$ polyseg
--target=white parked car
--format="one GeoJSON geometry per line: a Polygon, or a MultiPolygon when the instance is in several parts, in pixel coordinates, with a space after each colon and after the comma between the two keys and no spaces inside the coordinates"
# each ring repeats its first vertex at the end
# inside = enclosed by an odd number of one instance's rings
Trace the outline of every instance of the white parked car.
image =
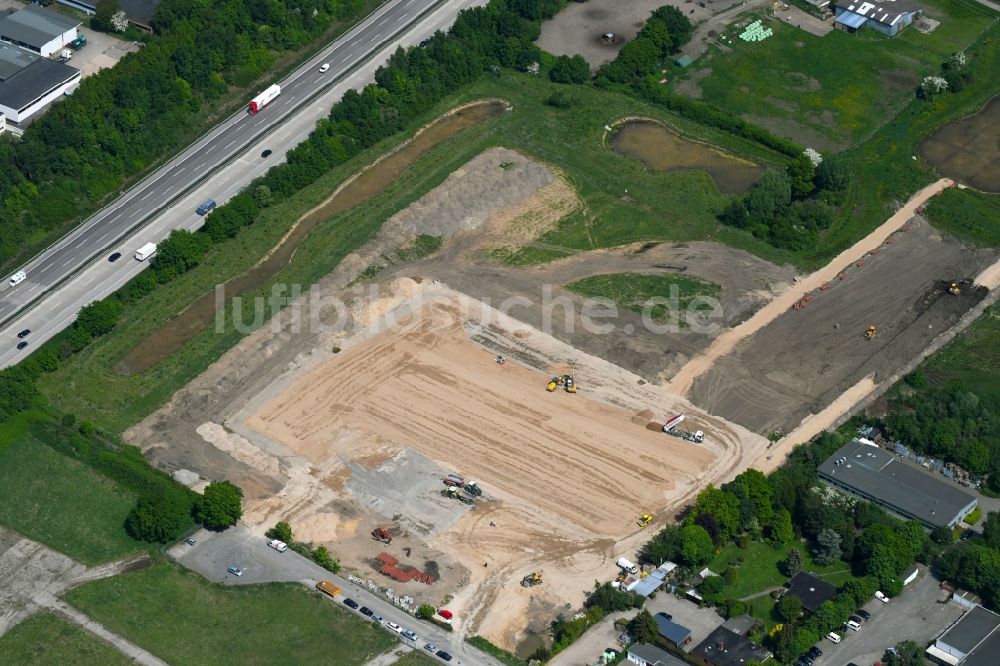
{"type": "Polygon", "coordinates": [[[269,541],[267,545],[275,550],[279,552],[285,552],[287,549],[287,544],[277,539],[274,539],[269,541]]]}
{"type": "Polygon", "coordinates": [[[322,64],[319,70],[320,73],[324,73],[329,70],[330,67],[329,63],[326,63],[322,64]]]}
{"type": "Polygon", "coordinates": [[[402,627],[394,622],[386,622],[385,627],[392,631],[396,633],[402,633],[402,627]]]}
{"type": "Polygon", "coordinates": [[[827,639],[836,644],[840,643],[842,639],[840,635],[834,632],[830,632],[826,637],[827,639]]]}
{"type": "Polygon", "coordinates": [[[880,591],[876,591],[875,594],[875,598],[884,603],[888,603],[889,602],[889,598],[884,594],[880,591]]]}

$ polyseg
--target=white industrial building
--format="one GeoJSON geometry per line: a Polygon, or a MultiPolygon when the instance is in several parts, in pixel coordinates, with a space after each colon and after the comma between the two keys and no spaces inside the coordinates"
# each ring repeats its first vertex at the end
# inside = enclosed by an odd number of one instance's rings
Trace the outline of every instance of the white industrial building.
{"type": "Polygon", "coordinates": [[[81,78],[80,71],[61,62],[54,61],[16,47],[6,44],[0,43],[0,113],[10,122],[20,124],[61,96],[68,90],[78,85],[81,78]]]}
{"type": "Polygon", "coordinates": [[[0,18],[0,40],[27,50],[46,58],[58,52],[77,38],[77,28],[81,25],[80,21],[35,5],[29,6],[0,18]]]}

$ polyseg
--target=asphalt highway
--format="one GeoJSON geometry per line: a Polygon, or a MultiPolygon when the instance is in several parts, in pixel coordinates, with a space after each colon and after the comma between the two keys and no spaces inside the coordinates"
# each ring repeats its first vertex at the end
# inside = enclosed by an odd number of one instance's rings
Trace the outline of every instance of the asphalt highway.
{"type": "Polygon", "coordinates": [[[174,229],[197,229],[205,220],[194,212],[201,202],[211,197],[220,205],[283,159],[287,151],[302,141],[347,89],[360,87],[373,80],[374,72],[398,46],[412,45],[449,26],[461,9],[484,4],[486,0],[391,0],[280,82],[281,94],[254,116],[242,109],[21,268],[28,278],[12,287],[5,276],[0,287],[0,368],[15,363],[71,322],[81,307],[113,292],[149,265],[133,259],[134,251],[147,242],[160,242],[174,229]],[[26,349],[16,350],[18,331],[31,330],[26,349]],[[113,251],[123,256],[115,263],[107,261],[113,251]],[[264,147],[273,151],[267,158],[260,157],[264,147]],[[329,62],[329,70],[321,74],[319,67],[329,62]]]}

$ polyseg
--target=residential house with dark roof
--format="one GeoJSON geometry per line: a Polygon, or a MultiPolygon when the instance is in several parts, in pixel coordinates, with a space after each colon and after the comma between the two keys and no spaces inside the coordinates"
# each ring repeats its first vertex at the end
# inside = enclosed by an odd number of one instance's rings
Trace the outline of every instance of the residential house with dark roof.
{"type": "Polygon", "coordinates": [[[634,664],[641,666],[688,666],[684,661],[651,644],[641,643],[637,643],[628,648],[626,657],[628,662],[634,664]]]}
{"type": "Polygon", "coordinates": [[[690,654],[700,662],[712,666],[745,666],[750,660],[756,660],[762,663],[770,659],[772,654],[769,650],[753,643],[747,638],[738,634],[723,626],[719,626],[703,641],[695,647],[690,654]]]}
{"type": "Polygon", "coordinates": [[[822,580],[810,573],[800,572],[786,584],[785,596],[792,595],[796,596],[801,600],[803,609],[811,612],[816,610],[823,602],[833,599],[837,593],[837,587],[822,580]]]}
{"type": "Polygon", "coordinates": [[[658,626],[660,634],[666,641],[677,647],[682,649],[690,642],[691,630],[688,628],[673,621],[666,613],[658,612],[653,616],[658,626]]]}

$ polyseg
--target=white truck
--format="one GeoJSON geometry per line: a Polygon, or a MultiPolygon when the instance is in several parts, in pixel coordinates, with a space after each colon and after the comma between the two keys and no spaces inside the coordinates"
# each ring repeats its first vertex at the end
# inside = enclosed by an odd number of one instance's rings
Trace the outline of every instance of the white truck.
{"type": "Polygon", "coordinates": [[[135,255],[135,259],[139,261],[145,261],[154,255],[157,250],[157,244],[149,242],[145,244],[136,251],[135,255]]]}
{"type": "Polygon", "coordinates": [[[248,113],[254,115],[260,111],[265,106],[270,103],[280,94],[281,90],[280,86],[276,84],[269,87],[259,95],[252,99],[248,106],[248,113]]]}
{"type": "Polygon", "coordinates": [[[279,552],[285,552],[287,549],[287,544],[277,539],[273,539],[268,542],[268,546],[274,549],[279,552]]]}
{"type": "Polygon", "coordinates": [[[627,572],[631,574],[638,574],[639,570],[637,566],[629,560],[621,556],[617,562],[617,566],[627,572]]]}

